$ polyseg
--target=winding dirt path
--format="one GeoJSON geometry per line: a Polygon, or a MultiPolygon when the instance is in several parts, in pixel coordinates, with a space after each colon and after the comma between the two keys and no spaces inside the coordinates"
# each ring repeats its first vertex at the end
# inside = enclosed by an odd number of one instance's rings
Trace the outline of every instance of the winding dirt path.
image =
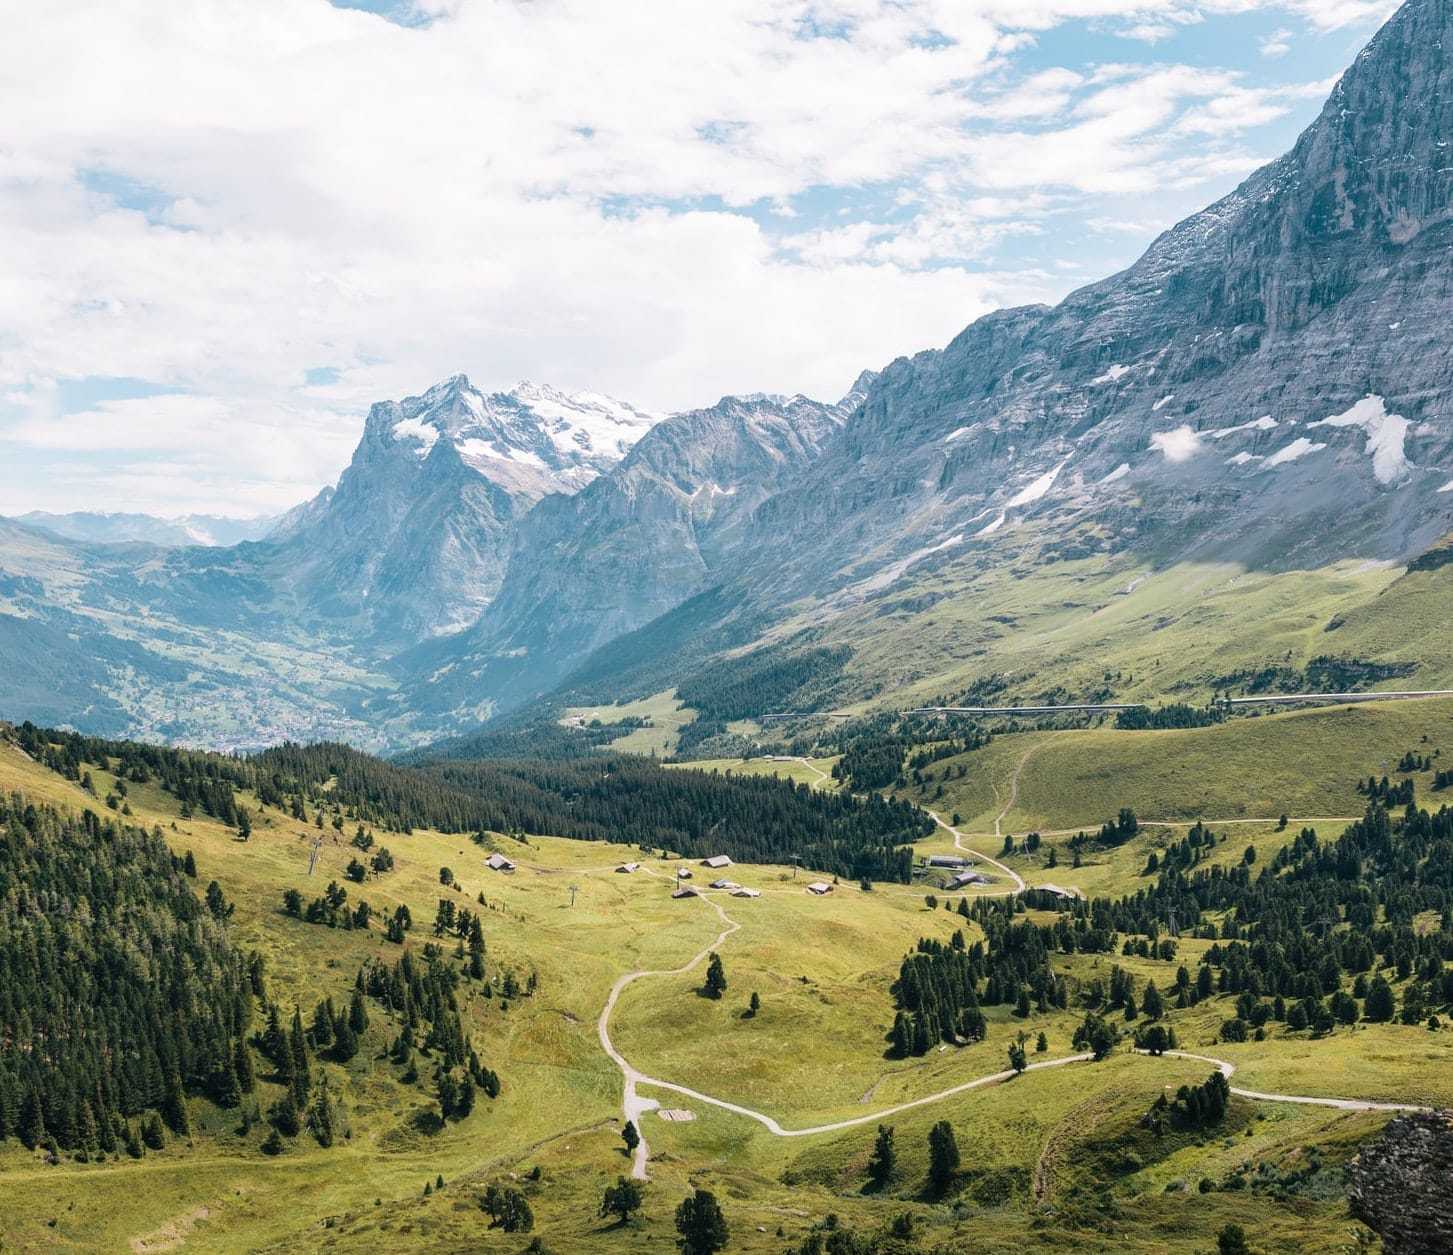
{"type": "MultiPolygon", "coordinates": [[[[931,1094],[855,1117],[803,1128],[787,1129],[770,1115],[640,1071],[627,1061],[611,1041],[609,1019],[626,987],[647,976],[685,975],[742,927],[717,902],[700,891],[695,895],[714,911],[724,926],[713,941],[677,969],[637,970],[622,975],[613,985],[597,1022],[600,1046],[623,1073],[623,1118],[635,1123],[640,1138],[633,1155],[632,1176],[646,1181],[649,1153],[640,1118],[661,1103],[638,1092],[642,1086],[666,1090],[756,1121],[777,1137],[800,1137],[835,1132],[874,1123],[905,1111],[941,1102],[964,1093],[1013,1080],[1017,1074],[1011,1069],[988,1074],[931,1094]]],[[[1348,1111],[1425,1111],[1423,1106],[1346,1098],[1277,1094],[1229,1086],[1231,1094],[1250,1100],[1324,1107],[1348,1111]]],[[[964,834],[935,811],[927,810],[937,824],[953,836],[955,848],[994,867],[1012,879],[1012,887],[979,896],[1010,896],[1025,892],[1029,886],[1019,874],[1004,863],[964,844],[964,834]]],[[[1021,773],[1034,754],[1052,742],[1053,738],[1030,748],[1018,761],[1011,779],[1008,799],[994,820],[994,839],[1002,837],[1002,823],[1017,802],[1021,773]]],[[[1220,1071],[1229,1081],[1236,1072],[1235,1064],[1215,1057],[1171,1049],[1164,1056],[1204,1063],[1220,1071]]],[[[1028,1064],[1025,1073],[1092,1061],[1092,1054],[1083,1053],[1028,1064]]],[[[829,777],[805,758],[793,758],[815,772],[822,780],[829,777]]],[[[1244,819],[1220,822],[1242,823],[1269,822],[1244,819]]],[[[643,868],[647,875],[665,879],[652,869],[643,868]]],[[[1150,1057],[1150,1052],[1138,1049],[1135,1053],[1150,1057]]],[[[1180,826],[1166,823],[1154,826],[1180,826]]]]}
{"type": "MultiPolygon", "coordinates": [[[[609,1020],[623,991],[636,981],[649,976],[686,975],[742,927],[716,901],[698,894],[701,900],[716,913],[723,927],[714,939],[683,965],[674,969],[636,970],[620,976],[612,987],[596,1024],[602,1049],[623,1073],[623,1118],[635,1123],[640,1139],[633,1154],[632,1177],[646,1181],[649,1152],[640,1117],[660,1107],[659,1101],[639,1094],[642,1086],[668,1091],[758,1122],[776,1137],[801,1137],[829,1133],[871,1124],[900,1113],[941,1102],[966,1092],[1010,1081],[1018,1075],[1011,1069],[987,1074],[937,1092],[854,1117],[802,1128],[786,1128],[766,1113],[639,1071],[620,1053],[610,1037],[609,1020]]],[[[1268,1093],[1231,1086],[1230,1093],[1250,1100],[1325,1107],[1349,1111],[1419,1111],[1428,1109],[1412,1104],[1385,1103],[1358,1099],[1268,1093]]],[[[1173,1049],[1164,1056],[1204,1063],[1220,1071],[1228,1080],[1235,1074],[1236,1066],[1227,1060],[1173,1049]]],[[[1083,1053],[1028,1064],[1026,1073],[1092,1061],[1092,1054],[1083,1053]]],[[[1151,1057],[1149,1051],[1137,1050],[1137,1054],[1151,1057]]]]}
{"type": "MultiPolygon", "coordinates": [[[[640,1139],[633,1153],[632,1176],[640,1180],[647,1180],[646,1165],[649,1153],[641,1118],[645,1113],[660,1106],[656,1100],[640,1096],[637,1087],[641,1084],[649,1084],[664,1088],[673,1088],[638,1071],[616,1049],[609,1035],[609,1019],[621,995],[629,985],[644,977],[678,975],[685,974],[702,962],[742,925],[728,917],[720,904],[698,894],[701,899],[716,912],[724,927],[714,940],[684,964],[676,969],[637,970],[621,975],[612,987],[597,1023],[599,1041],[604,1051],[622,1072],[624,1080],[623,1111],[625,1120],[635,1124],[640,1139]]],[[[646,874],[665,879],[649,868],[643,868],[646,874]]]]}
{"type": "Polygon", "coordinates": [[[833,779],[829,774],[823,771],[807,758],[795,756],[789,759],[789,761],[794,761],[803,765],[815,774],[819,782],[833,779]]]}

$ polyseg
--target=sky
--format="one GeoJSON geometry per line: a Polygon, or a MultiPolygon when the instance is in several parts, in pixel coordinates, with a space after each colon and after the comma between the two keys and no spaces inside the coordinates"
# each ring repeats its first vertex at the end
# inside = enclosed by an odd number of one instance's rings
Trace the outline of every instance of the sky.
{"type": "Polygon", "coordinates": [[[835,401],[860,371],[945,342],[996,307],[1055,299],[1132,262],[1159,232],[1218,197],[1291,144],[1395,0],[332,0],[49,0],[42,5],[12,12],[0,50],[0,514],[36,509],[263,515],[287,509],[334,480],[350,458],[370,402],[414,394],[460,371],[488,391],[526,380],[614,395],[650,411],[686,410],[735,392],[798,392],[835,401]]]}

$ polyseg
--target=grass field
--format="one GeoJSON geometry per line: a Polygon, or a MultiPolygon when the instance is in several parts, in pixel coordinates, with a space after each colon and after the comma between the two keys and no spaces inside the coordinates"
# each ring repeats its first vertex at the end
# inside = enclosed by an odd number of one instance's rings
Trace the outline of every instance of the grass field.
{"type": "Polygon", "coordinates": [[[631,718],[646,719],[649,725],[631,731],[609,743],[608,748],[619,752],[662,757],[674,752],[678,742],[681,728],[695,720],[696,712],[677,700],[674,688],[640,700],[613,705],[568,708],[561,714],[561,720],[582,719],[588,722],[597,719],[607,724],[631,718]]]}
{"type": "MultiPolygon", "coordinates": [[[[1047,1249],[1200,1252],[1226,1219],[1255,1226],[1263,1250],[1340,1250],[1349,1223],[1334,1193],[1292,1198],[1195,1192],[1200,1177],[1219,1179],[1240,1162],[1290,1163],[1309,1146],[1340,1147],[1375,1128],[1381,1118],[1270,1104],[1242,1114],[1233,1137],[1135,1149],[1139,1167],[1105,1161],[1100,1144],[1120,1146],[1163,1086],[1204,1079],[1204,1065],[1117,1055],[1102,1064],[1050,1069],[895,1116],[903,1175],[885,1197],[862,1192],[873,1126],[786,1140],[750,1120],[664,1092],[650,1095],[695,1112],[689,1124],[646,1117],[653,1154],[644,1216],[619,1229],[594,1214],[603,1186],[628,1169],[619,1138],[621,1078],[598,1044],[595,1022],[613,981],[629,970],[676,968],[721,929],[708,902],[668,897],[676,864],[644,859],[648,872],[622,876],[611,869],[639,850],[546,838],[497,842],[519,865],[514,876],[485,872],[482,851],[464,838],[423,831],[379,838],[396,856],[397,870],[350,891],[379,908],[408,903],[422,945],[441,893],[473,907],[482,892],[491,971],[538,975],[538,993],[510,1004],[470,995],[467,1027],[505,1090],[462,1123],[431,1132],[432,1094],[399,1083],[379,1055],[395,1030],[377,1007],[362,1052],[346,1067],[326,1065],[346,1095],[352,1134],[328,1152],[302,1137],[276,1160],[257,1152],[266,1127],[239,1135],[236,1117],[195,1102],[193,1147],[173,1146],[138,1163],[47,1165],[9,1143],[0,1156],[2,1249],[111,1251],[400,1250],[519,1252],[526,1240],[489,1230],[476,1201],[486,1183],[512,1179],[530,1193],[538,1231],[553,1251],[672,1251],[671,1209],[695,1183],[715,1190],[733,1226],[733,1250],[780,1252],[829,1212],[865,1227],[909,1211],[933,1242],[988,1251],[1047,1249]],[[939,1118],[953,1121],[966,1155],[956,1202],[933,1202],[923,1195],[927,1130],[939,1118]],[[451,867],[461,888],[441,889],[439,867],[451,867]],[[440,1174],[447,1187],[425,1198],[422,1185],[440,1174]]],[[[643,979],[627,988],[611,1025],[617,1047],[639,1069],[769,1113],[791,1129],[857,1117],[999,1070],[1019,1021],[992,1007],[988,1041],[900,1062],[883,1058],[892,1014],[888,985],[918,937],[946,938],[964,921],[904,886],[841,886],[825,899],[809,896],[787,868],[737,866],[728,875],[764,891],[758,900],[720,899],[741,928],[721,946],[730,988],[719,1003],[696,996],[702,972],[643,979]],[[763,998],[758,1017],[741,1016],[752,990],[763,998]]],[[[175,850],[194,850],[203,884],[214,876],[237,906],[233,936],[267,956],[270,988],[284,1006],[344,995],[364,957],[399,954],[375,932],[337,932],[284,917],[278,906],[285,887],[313,896],[341,873],[353,850],[329,833],[313,877],[306,875],[313,830],[265,810],[249,843],[208,820],[180,820],[174,800],[151,785],[131,788],[135,821],[158,826],[175,850]]],[[[1242,1068],[1237,1082],[1279,1092],[1453,1098],[1453,1035],[1379,1025],[1340,1032],[1321,1043],[1286,1037],[1212,1050],[1242,1068]]],[[[1210,730],[1217,736],[1291,727],[1330,762],[1349,749],[1336,718],[1353,718],[1402,753],[1434,707],[1281,717],[1210,730]]],[[[989,827],[1034,736],[1011,736],[966,759],[987,800],[973,814],[989,827]]],[[[1101,864],[1050,871],[1022,859],[1023,874],[1099,891],[1134,884],[1151,831],[1101,864]]],[[[1046,739],[1020,775],[1023,813],[1095,812],[1109,786],[1085,782],[1075,802],[1059,800],[1055,777],[1030,774],[1063,743],[1046,739]]],[[[9,747],[0,745],[0,787],[74,808],[99,804],[9,747]]],[[[1064,738],[1086,768],[1119,738],[1163,762],[1163,737],[1099,731],[1064,738]]],[[[1177,963],[1078,955],[1062,962],[1073,975],[1102,975],[1117,961],[1168,986],[1177,963]]],[[[1049,1058],[1069,1053],[1076,1012],[1034,1016],[1026,1027],[1049,1037],[1049,1058]]],[[[1225,1007],[1217,1002],[1175,1020],[1188,1049],[1212,1039],[1225,1007]]],[[[1238,858],[1248,842],[1268,851],[1285,837],[1264,824],[1235,835],[1213,858],[1238,858]]],[[[1119,770],[1155,790],[1163,767],[1136,766],[1133,753],[1119,770]]],[[[1153,814],[1135,793],[1114,800],[1153,814]]],[[[102,797],[112,779],[93,768],[102,797]]]]}
{"type": "MultiPolygon", "coordinates": [[[[1210,728],[1132,733],[1108,727],[1066,732],[1032,732],[998,737],[986,748],[933,767],[936,773],[963,763],[968,775],[944,782],[944,797],[935,801],[937,783],[905,792],[904,797],[961,814],[967,832],[993,832],[995,817],[1009,804],[1002,829],[1017,833],[1095,828],[1127,805],[1143,820],[1183,821],[1275,818],[1285,813],[1294,819],[1358,816],[1366,809],[1354,786],[1360,776],[1391,774],[1405,750],[1431,755],[1445,747],[1453,764],[1453,699],[1423,699],[1243,717],[1210,728]]],[[[1415,776],[1426,799],[1431,775],[1415,776]]]]}
{"type": "Polygon", "coordinates": [[[821,757],[802,760],[775,756],[766,756],[752,759],[708,759],[673,765],[733,775],[774,777],[807,784],[814,788],[836,790],[842,786],[831,776],[832,767],[838,761],[837,756],[821,757]]]}

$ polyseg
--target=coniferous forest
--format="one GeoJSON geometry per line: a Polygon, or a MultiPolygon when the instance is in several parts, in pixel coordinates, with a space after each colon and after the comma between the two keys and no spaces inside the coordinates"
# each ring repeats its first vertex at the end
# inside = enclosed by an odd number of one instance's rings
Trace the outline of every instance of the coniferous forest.
{"type": "Polygon", "coordinates": [[[626,841],[691,856],[724,853],[740,861],[799,863],[838,876],[907,882],[912,859],[906,845],[932,832],[933,820],[908,802],[821,792],[789,781],[664,767],[646,758],[607,755],[570,761],[434,761],[411,767],[386,762],[341,744],[283,745],[246,758],[100,739],[25,724],[14,731],[18,746],[65,777],[86,786],[85,763],[111,762],[122,782],[155,782],[178,798],[187,814],[192,807],[248,834],[253,819],[236,799],[236,790],[253,789],[262,803],[291,811],[294,819],[318,821],[320,810],[345,808],[361,822],[404,834],[419,826],[460,833],[517,832],[592,840],[626,841]]]}
{"type": "Polygon", "coordinates": [[[243,1055],[255,997],[248,962],[227,940],[223,922],[228,908],[219,891],[205,904],[161,837],[87,811],[76,817],[11,798],[0,800],[0,1018],[0,1140],[16,1136],[27,1146],[97,1153],[135,1147],[137,1131],[131,1122],[146,1116],[144,1132],[152,1142],[161,1134],[154,1118],[159,1112],[174,1134],[186,1130],[184,1096],[236,1085],[236,1058],[243,1055]]]}

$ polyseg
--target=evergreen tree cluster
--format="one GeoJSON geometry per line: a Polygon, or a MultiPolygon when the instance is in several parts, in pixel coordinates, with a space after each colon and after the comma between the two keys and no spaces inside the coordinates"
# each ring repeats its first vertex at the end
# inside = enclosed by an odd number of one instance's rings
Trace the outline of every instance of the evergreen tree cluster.
{"type": "MultiPolygon", "coordinates": [[[[236,800],[236,790],[253,789],[265,805],[287,810],[293,819],[323,826],[325,809],[332,809],[332,827],[341,831],[345,812],[359,824],[352,842],[368,859],[354,858],[350,877],[357,883],[393,868],[392,853],[375,845],[364,824],[406,834],[418,826],[446,832],[535,832],[590,840],[631,841],[692,856],[725,852],[740,861],[779,862],[793,858],[817,870],[854,879],[909,882],[913,857],[906,845],[932,832],[933,819],[907,803],[824,793],[780,779],[669,769],[642,757],[606,756],[569,762],[433,762],[421,767],[396,766],[339,744],[281,745],[247,759],[92,738],[24,725],[13,734],[20,747],[80,784],[86,777],[85,764],[102,765],[135,782],[154,780],[181,800],[184,815],[194,806],[249,835],[252,820],[236,800]]],[[[323,903],[309,918],[346,928],[336,904],[323,903]]]]}
{"type": "MultiPolygon", "coordinates": [[[[910,777],[916,786],[925,787],[934,777],[928,769],[941,760],[965,754],[988,745],[992,736],[976,727],[966,728],[962,736],[945,739],[925,739],[922,732],[907,724],[894,730],[859,735],[848,740],[831,774],[855,792],[906,786],[910,777]]],[[[967,767],[960,765],[943,769],[941,779],[961,778],[967,774],[967,767]]]]}
{"type": "Polygon", "coordinates": [[[955,933],[947,945],[934,939],[920,939],[916,949],[905,957],[891,990],[897,1010],[891,1036],[891,1054],[897,1057],[924,1054],[939,1042],[960,1043],[982,1040],[988,1030],[981,1006],[1010,1005],[1021,1018],[1068,1005],[1069,991],[1064,978],[1055,975],[1050,964],[1049,940],[1055,930],[1026,922],[1012,923],[1013,916],[985,912],[979,920],[989,941],[967,944],[962,930],[955,933]]]}
{"type": "Polygon", "coordinates": [[[1163,1133],[1168,1126],[1180,1131],[1202,1132],[1214,1129],[1224,1121],[1231,1097],[1229,1083],[1219,1070],[1212,1073],[1205,1083],[1195,1086],[1182,1085],[1173,1100],[1168,1100],[1163,1094],[1157,1098],[1151,1109],[1141,1121],[1142,1125],[1158,1134],[1163,1133]]]}
{"type": "Polygon", "coordinates": [[[768,646],[742,656],[712,663],[676,686],[678,699],[704,719],[721,723],[791,710],[814,708],[817,698],[812,690],[826,688],[853,654],[850,648],[816,648],[795,652],[784,646],[768,646]]]}
{"type": "Polygon", "coordinates": [[[160,1113],[175,1134],[187,1132],[186,1095],[203,1093],[224,1106],[236,1105],[253,1081],[245,1038],[261,973],[228,940],[223,923],[227,911],[218,889],[212,909],[197,897],[180,859],[173,856],[160,836],[84,810],[79,816],[29,804],[15,794],[0,803],[0,1137],[70,1150],[111,1153],[120,1142],[138,1150],[163,1136],[148,1113],[160,1113]],[[141,1141],[127,1121],[147,1116],[141,1141]]]}
{"type": "Polygon", "coordinates": [[[1389,808],[1413,805],[1415,801],[1415,787],[1412,779],[1406,779],[1395,784],[1391,783],[1386,775],[1379,779],[1371,776],[1365,781],[1358,780],[1357,787],[1358,793],[1389,808]]]}
{"type": "Polygon", "coordinates": [[[1213,726],[1224,721],[1226,714],[1224,706],[1194,707],[1182,702],[1155,708],[1140,706],[1118,712],[1114,725],[1117,729],[1132,730],[1161,730],[1199,728],[1213,726]]]}
{"type": "Polygon", "coordinates": [[[1217,837],[1198,820],[1183,839],[1171,843],[1160,853],[1153,851],[1149,854],[1143,874],[1152,875],[1161,870],[1183,872],[1193,868],[1213,852],[1217,843],[1217,837]]]}
{"type": "Polygon", "coordinates": [[[390,831],[407,833],[420,826],[454,834],[477,830],[483,822],[479,801],[427,773],[389,763],[340,743],[301,744],[287,743],[258,753],[247,761],[260,785],[264,782],[277,794],[300,795],[315,806],[343,806],[361,822],[390,831]]]}
{"type": "Polygon", "coordinates": [[[932,818],[907,803],[814,790],[806,785],[769,777],[734,776],[692,769],[668,769],[644,759],[620,757],[561,763],[441,763],[430,769],[443,781],[480,799],[482,831],[547,833],[584,840],[631,841],[645,847],[670,849],[688,858],[724,853],[742,862],[787,862],[795,856],[801,864],[840,877],[906,883],[911,879],[912,851],[905,845],[932,832],[932,818]]]}
{"type": "MultiPolygon", "coordinates": [[[[371,960],[359,972],[354,992],[376,1000],[399,1021],[400,1031],[389,1051],[393,1062],[404,1069],[403,1080],[411,1082],[418,1078],[416,1049],[433,1061],[441,1111],[446,1119],[462,1119],[472,1111],[477,1089],[493,1100],[501,1090],[499,1075],[483,1064],[463,1028],[458,992],[462,977],[458,968],[446,961],[439,947],[431,943],[424,945],[422,958],[407,950],[393,965],[371,960]]],[[[479,955],[483,955],[483,938],[479,935],[479,955]]],[[[474,937],[478,920],[468,928],[474,937]]]]}
{"type": "Polygon", "coordinates": [[[1186,1008],[1214,995],[1236,998],[1236,1014],[1222,1025],[1222,1038],[1241,1041],[1273,1022],[1322,1034],[1361,1018],[1419,1023],[1453,998],[1453,809],[1430,813],[1411,805],[1397,818],[1376,802],[1335,841],[1323,841],[1306,828],[1259,873],[1247,864],[1162,872],[1154,886],[1115,901],[1100,899],[1072,904],[1072,913],[1157,945],[1170,919],[1218,942],[1206,951],[1193,981],[1183,966],[1166,997],[1170,1006],[1186,1008]],[[1399,1007],[1392,982],[1406,982],[1399,1007]],[[1436,918],[1436,927],[1419,926],[1419,916],[1436,918]],[[1207,914],[1217,916],[1218,923],[1201,923],[1207,914]]]}
{"type": "Polygon", "coordinates": [[[85,764],[102,765],[115,774],[120,791],[130,784],[154,782],[177,798],[186,814],[197,809],[229,826],[238,828],[248,820],[236,799],[234,791],[252,786],[252,773],[244,761],[226,756],[168,747],[89,737],[74,732],[40,729],[28,721],[12,731],[15,743],[33,758],[64,777],[86,787],[90,781],[85,764]]]}

